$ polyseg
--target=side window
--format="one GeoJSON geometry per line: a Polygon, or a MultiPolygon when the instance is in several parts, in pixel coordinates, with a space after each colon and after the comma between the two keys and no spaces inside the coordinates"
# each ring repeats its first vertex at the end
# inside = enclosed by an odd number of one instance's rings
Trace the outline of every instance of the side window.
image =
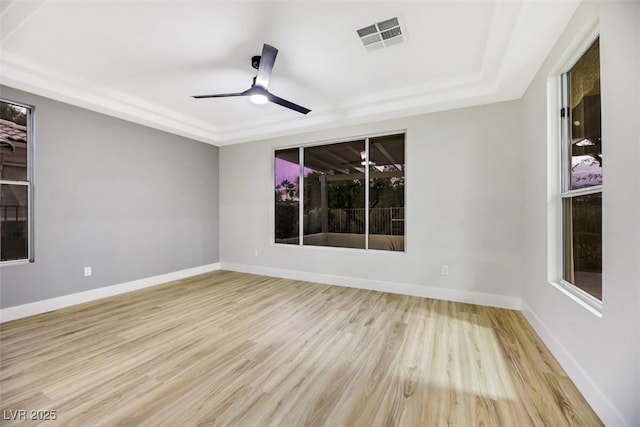
{"type": "Polygon", "coordinates": [[[561,76],[562,104],[562,149],[561,166],[562,186],[561,190],[562,224],[562,274],[563,284],[584,300],[602,301],[602,211],[603,169],[601,123],[599,39],[596,39],[568,71],[561,76]]]}
{"type": "Polygon", "coordinates": [[[300,169],[299,148],[276,150],[274,167],[275,175],[275,243],[299,245],[299,212],[300,200],[299,196],[300,174],[300,169]]]}
{"type": "Polygon", "coordinates": [[[32,150],[32,134],[31,130],[32,108],[27,106],[4,100],[0,100],[0,263],[32,259],[31,237],[31,219],[32,171],[30,158],[32,150]]]}

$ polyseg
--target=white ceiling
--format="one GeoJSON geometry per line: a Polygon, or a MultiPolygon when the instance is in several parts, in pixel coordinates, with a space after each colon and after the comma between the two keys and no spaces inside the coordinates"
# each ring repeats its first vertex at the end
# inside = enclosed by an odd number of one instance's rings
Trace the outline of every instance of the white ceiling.
{"type": "Polygon", "coordinates": [[[142,1],[0,0],[0,83],[219,146],[337,126],[520,98],[567,23],[580,1],[312,1],[142,1]],[[190,95],[248,90],[255,72],[250,63],[251,56],[260,54],[264,42],[279,49],[269,88],[272,93],[313,110],[305,116],[274,104],[254,105],[245,97],[195,100],[190,95]],[[404,43],[369,53],[365,50],[355,30],[397,16],[403,27],[404,43]]]}

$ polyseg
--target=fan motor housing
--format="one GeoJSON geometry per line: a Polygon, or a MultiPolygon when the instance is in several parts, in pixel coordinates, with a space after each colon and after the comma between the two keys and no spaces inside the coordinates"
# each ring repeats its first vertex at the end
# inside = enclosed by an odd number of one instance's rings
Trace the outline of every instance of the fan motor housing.
{"type": "Polygon", "coordinates": [[[251,64],[253,68],[257,70],[259,67],[261,56],[257,55],[251,58],[251,64]]]}

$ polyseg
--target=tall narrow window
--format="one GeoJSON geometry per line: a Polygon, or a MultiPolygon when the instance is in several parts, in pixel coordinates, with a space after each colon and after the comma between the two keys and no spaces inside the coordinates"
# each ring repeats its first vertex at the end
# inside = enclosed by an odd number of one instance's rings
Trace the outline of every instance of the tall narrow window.
{"type": "Polygon", "coordinates": [[[299,148],[293,148],[292,149],[276,150],[275,156],[275,242],[287,244],[299,244],[299,189],[300,179],[299,148]]]}
{"type": "Polygon", "coordinates": [[[0,262],[8,262],[29,259],[30,255],[31,167],[29,160],[31,151],[31,137],[30,133],[31,117],[32,108],[0,99],[0,262]]]}
{"type": "Polygon", "coordinates": [[[404,212],[405,150],[405,135],[401,133],[329,144],[275,150],[275,243],[398,251],[404,251],[405,217],[404,212]]]}
{"type": "Polygon", "coordinates": [[[603,166],[601,129],[600,75],[599,40],[597,38],[572,67],[562,75],[562,158],[561,162],[562,182],[561,196],[562,200],[563,260],[563,281],[573,287],[579,289],[578,295],[588,294],[587,299],[594,298],[598,301],[602,301],[602,212],[603,166]]]}
{"type": "Polygon", "coordinates": [[[404,169],[405,165],[404,154],[404,135],[381,136],[369,139],[369,147],[369,248],[400,251],[404,251],[404,184],[405,180],[404,169]]]}

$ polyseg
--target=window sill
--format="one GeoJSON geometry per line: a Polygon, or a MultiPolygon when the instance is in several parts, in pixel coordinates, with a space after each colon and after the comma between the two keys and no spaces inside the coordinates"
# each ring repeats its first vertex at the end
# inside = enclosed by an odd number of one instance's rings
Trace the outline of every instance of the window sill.
{"type": "Polygon", "coordinates": [[[29,264],[31,261],[28,259],[22,259],[24,260],[20,260],[6,261],[0,262],[0,267],[4,267],[18,265],[29,264]]]}
{"type": "Polygon", "coordinates": [[[560,282],[548,282],[553,286],[573,300],[588,311],[599,318],[603,318],[602,302],[593,297],[570,283],[563,280],[558,281],[560,282]]]}

